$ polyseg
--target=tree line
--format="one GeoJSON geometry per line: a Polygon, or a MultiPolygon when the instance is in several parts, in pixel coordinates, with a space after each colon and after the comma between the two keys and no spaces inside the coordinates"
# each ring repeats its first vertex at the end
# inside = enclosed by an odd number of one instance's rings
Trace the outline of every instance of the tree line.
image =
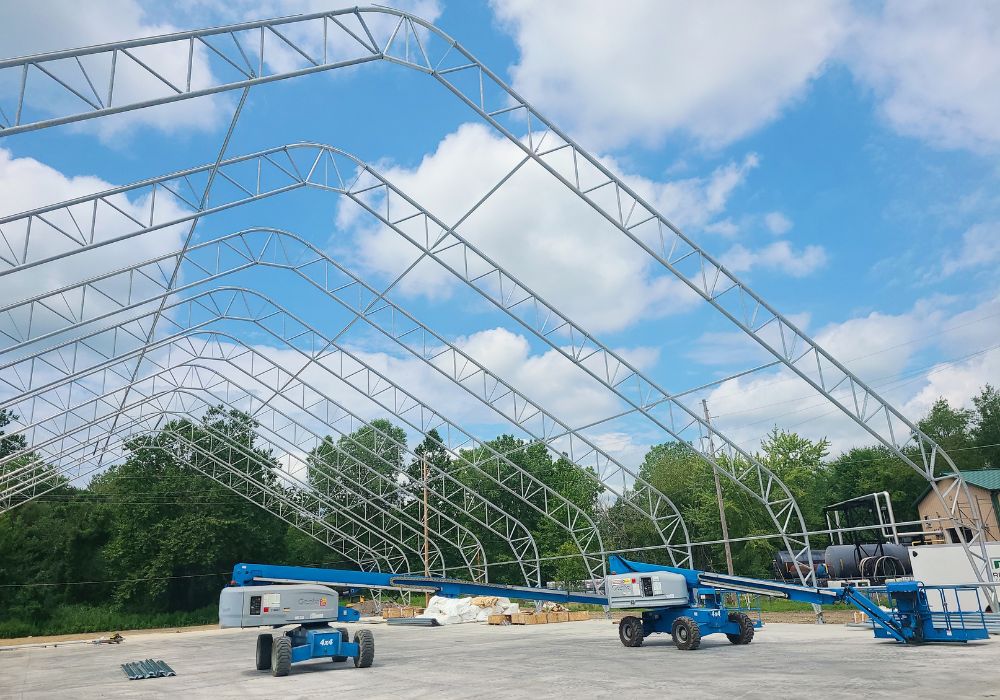
{"type": "MultiPolygon", "coordinates": [[[[640,549],[658,542],[652,527],[626,501],[639,497],[632,491],[612,501],[589,474],[543,446],[506,434],[452,457],[433,430],[409,452],[405,430],[382,419],[348,435],[329,437],[304,457],[307,491],[289,483],[276,455],[259,444],[251,417],[220,407],[209,410],[200,421],[177,420],[126,442],[124,459],[79,488],[52,476],[49,492],[0,515],[0,636],[215,622],[218,591],[228,580],[233,564],[241,561],[353,567],[327,547],[206,475],[220,465],[319,520],[332,520],[334,511],[368,519],[375,508],[393,511],[413,529],[423,518],[423,473],[448,476],[449,484],[463,485],[524,523],[537,542],[544,580],[579,580],[587,574],[570,533],[475,468],[498,452],[576,505],[597,523],[607,549],[640,549]],[[354,496],[360,483],[371,493],[363,500],[354,496]]],[[[893,452],[880,445],[855,448],[830,459],[828,440],[814,441],[775,426],[753,456],[778,475],[794,495],[810,530],[825,528],[822,506],[871,492],[889,491],[900,520],[916,519],[916,502],[927,482],[893,452]]],[[[676,504],[685,519],[692,541],[712,541],[722,537],[712,472],[689,444],[669,442],[651,447],[638,471],[676,504]]],[[[1000,393],[988,384],[977,394],[970,409],[956,408],[939,399],[918,426],[947,450],[962,470],[1000,467],[1000,393]]],[[[507,540],[432,492],[430,507],[480,537],[493,582],[523,583],[507,540]]],[[[731,538],[773,534],[776,529],[761,505],[727,479],[721,480],[731,538]]],[[[736,541],[732,548],[737,573],[767,577],[780,539],[736,541]]],[[[4,427],[17,417],[0,410],[0,457],[25,452],[0,467],[0,477],[35,459],[21,436],[5,434],[4,427]]],[[[701,545],[694,548],[696,567],[725,570],[722,545],[701,545]]],[[[441,546],[445,560],[457,576],[462,563],[458,551],[441,546]]],[[[665,562],[663,550],[637,551],[634,558],[665,562]]]]}

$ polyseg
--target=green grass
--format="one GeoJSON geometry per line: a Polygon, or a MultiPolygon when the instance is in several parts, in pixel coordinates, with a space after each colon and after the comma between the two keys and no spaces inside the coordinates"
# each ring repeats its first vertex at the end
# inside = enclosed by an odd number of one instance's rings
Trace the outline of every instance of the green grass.
{"type": "Polygon", "coordinates": [[[123,612],[110,607],[77,605],[56,607],[49,618],[42,620],[26,620],[15,618],[0,619],[0,638],[7,638],[93,632],[99,633],[130,629],[143,629],[211,624],[218,621],[218,610],[215,604],[193,611],[149,614],[123,612]]]}

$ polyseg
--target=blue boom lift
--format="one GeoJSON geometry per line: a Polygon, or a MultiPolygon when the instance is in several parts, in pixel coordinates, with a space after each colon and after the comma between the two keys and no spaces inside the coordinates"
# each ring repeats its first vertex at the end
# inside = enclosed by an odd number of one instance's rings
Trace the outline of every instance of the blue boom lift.
{"type": "Polygon", "coordinates": [[[864,612],[872,621],[875,637],[910,644],[972,641],[989,637],[981,603],[973,609],[961,610],[959,591],[969,591],[978,602],[978,589],[973,586],[927,586],[915,581],[893,582],[877,588],[840,587],[814,588],[780,582],[643,563],[610,556],[604,594],[471,582],[461,580],[388,573],[240,563],[234,567],[232,582],[220,595],[220,624],[224,627],[295,626],[275,639],[269,632],[258,637],[256,668],[287,676],[291,664],[313,658],[330,658],[337,662],[353,658],[357,667],[370,667],[374,657],[374,639],[369,630],[360,630],[351,642],[346,628],[331,629],[330,622],[352,622],[360,619],[356,610],[339,606],[337,589],[349,591],[368,589],[424,591],[446,596],[493,595],[525,600],[596,604],[621,609],[641,609],[640,614],[627,616],[619,624],[620,641],[627,647],[637,647],[652,633],[670,633],[678,649],[695,650],[704,636],[721,632],[735,645],[750,644],[760,623],[738,608],[727,608],[723,596],[728,592],[752,594],[822,605],[844,602],[864,612]],[[931,604],[933,596],[941,596],[936,610],[931,604]],[[881,596],[887,605],[876,603],[881,596]]]}
{"type": "Polygon", "coordinates": [[[743,611],[726,609],[723,600],[724,592],[747,593],[821,605],[845,602],[866,614],[872,622],[875,637],[910,644],[970,641],[989,638],[986,620],[980,603],[974,609],[962,610],[959,591],[969,591],[978,602],[978,589],[974,586],[928,586],[916,581],[890,582],[884,586],[859,588],[854,586],[815,588],[786,583],[629,561],[614,555],[608,559],[610,574],[606,586],[612,607],[647,608],[638,616],[627,616],[619,624],[619,636],[624,646],[641,646],[644,637],[657,633],[669,633],[680,650],[698,649],[702,636],[721,632],[734,644],[749,644],[761,622],[752,620],[743,611]],[[930,605],[935,596],[941,601],[937,611],[930,605]],[[875,602],[880,596],[886,601],[885,607],[875,602]]]}

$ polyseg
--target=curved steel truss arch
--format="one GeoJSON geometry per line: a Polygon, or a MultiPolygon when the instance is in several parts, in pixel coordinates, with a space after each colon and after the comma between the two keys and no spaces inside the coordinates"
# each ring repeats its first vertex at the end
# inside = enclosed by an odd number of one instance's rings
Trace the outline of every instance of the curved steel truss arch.
{"type": "MultiPolygon", "coordinates": [[[[63,447],[64,437],[79,443],[76,433],[83,432],[86,444],[102,440],[100,436],[118,432],[110,421],[115,412],[99,412],[116,404],[115,399],[128,387],[138,392],[143,400],[125,407],[127,414],[170,395],[175,388],[193,396],[200,391],[219,405],[243,412],[260,404],[256,396],[213,367],[198,364],[192,358],[98,395],[86,390],[78,392],[90,397],[68,408],[62,408],[19,429],[18,434],[50,434],[50,439],[34,440],[34,446],[5,459],[12,461],[52,444],[63,447]]],[[[302,464],[326,478],[332,478],[349,496],[345,502],[331,501],[332,496],[291,474],[283,478],[294,483],[299,498],[320,504],[329,514],[348,507],[345,517],[357,521],[364,527],[373,527],[389,540],[398,543],[420,559],[419,546],[422,542],[421,522],[393,499],[401,487],[390,485],[384,476],[352,456],[344,455],[368,476],[362,482],[327,463],[302,464]],[[350,508],[358,505],[364,509],[356,515],[350,508]]],[[[458,551],[472,580],[486,580],[487,565],[485,549],[475,535],[432,501],[427,505],[433,514],[428,519],[429,530],[436,538],[428,541],[432,550],[429,562],[432,570],[442,572],[456,567],[447,567],[438,540],[458,551]]],[[[303,462],[294,452],[303,450],[303,437],[315,446],[325,440],[287,413],[269,405],[256,416],[258,437],[296,461],[303,462]]],[[[436,496],[499,537],[517,540],[517,533],[493,531],[489,524],[479,520],[467,494],[463,496],[453,485],[451,493],[438,491],[436,480],[428,485],[436,496]]],[[[18,479],[23,501],[45,492],[25,493],[33,478],[41,490],[51,485],[49,469],[53,458],[49,456],[35,464],[25,465],[29,479],[18,479]]],[[[58,474],[72,482],[101,469],[100,463],[91,459],[71,461],[68,467],[61,467],[58,474]]],[[[537,570],[536,554],[529,571],[537,570]]],[[[252,383],[258,380],[241,371],[252,383]]],[[[0,480],[0,493],[4,492],[4,480],[0,480]]],[[[3,476],[18,476],[12,472],[3,476]]]]}
{"type": "MultiPolygon", "coordinates": [[[[441,445],[453,453],[461,449],[483,450],[487,459],[470,463],[483,476],[569,531],[593,566],[601,557],[586,552],[601,552],[600,535],[593,521],[575,505],[454,424],[449,423],[394,385],[383,375],[372,374],[372,370],[354,357],[349,355],[333,363],[334,367],[320,363],[317,368],[347,383],[422,433],[437,427],[445,437],[441,445]],[[401,393],[390,401],[384,397],[390,388],[401,393]],[[420,413],[420,423],[408,417],[420,413]]],[[[107,372],[113,362],[134,361],[137,350],[120,351],[118,345],[134,345],[142,333],[118,333],[122,326],[142,327],[142,318],[92,333],[81,340],[67,342],[49,352],[34,355],[22,363],[8,363],[0,373],[0,380],[19,393],[17,398],[3,402],[5,407],[18,407],[15,401],[26,402],[65,383],[65,378],[46,383],[35,383],[35,372],[27,368],[46,363],[52,371],[74,377],[79,373],[107,372]],[[110,344],[97,352],[104,361],[86,370],[78,370],[86,353],[78,349],[102,346],[102,340],[110,344]],[[53,358],[74,356],[73,364],[56,369],[53,358]],[[29,374],[33,377],[26,383],[20,382],[29,374]]],[[[282,312],[281,318],[274,317],[272,304],[264,300],[255,312],[240,304],[241,313],[232,309],[233,298],[258,297],[256,291],[221,289],[175,303],[170,307],[186,320],[179,324],[172,322],[178,334],[157,341],[156,347],[168,344],[178,336],[206,330],[209,324],[221,318],[254,322],[275,339],[288,345],[310,360],[344,352],[310,330],[310,341],[302,343],[304,328],[298,320],[282,312]],[[228,291],[232,297],[220,300],[228,291]]],[[[299,380],[289,386],[286,375],[271,373],[275,384],[270,390],[276,395],[294,396],[301,401],[299,407],[328,422],[333,414],[343,417],[346,411],[344,407],[323,397],[321,392],[299,380]]],[[[17,411],[31,415],[31,405],[22,404],[17,411]]],[[[234,337],[226,336],[234,346],[241,342],[234,337]]],[[[258,355],[255,363],[271,362],[258,355]]],[[[116,379],[128,379],[119,374],[116,379]]]]}
{"type": "MultiPolygon", "coordinates": [[[[231,335],[201,330],[175,336],[154,344],[153,349],[168,349],[166,359],[146,356],[143,368],[151,370],[153,374],[140,376],[138,383],[130,381],[130,354],[100,368],[83,368],[41,391],[24,397],[22,405],[10,404],[28,416],[29,423],[11,434],[33,433],[43,437],[31,441],[31,447],[0,460],[10,463],[20,456],[80,431],[113,433],[107,424],[117,415],[121,396],[132,388],[164,381],[181,367],[196,368],[219,377],[213,385],[198,381],[195,387],[226,404],[236,395],[247,401],[256,418],[268,416],[278,420],[271,432],[292,427],[298,436],[310,436],[314,444],[322,444],[323,438],[297,420],[243,389],[213,367],[197,364],[198,360],[220,361],[238,375],[260,385],[261,390],[273,392],[269,382],[283,380],[287,375],[270,360],[231,335]],[[80,404],[69,406],[57,399],[66,394],[82,395],[87,398],[80,404]],[[35,414],[47,408],[56,410],[39,419],[35,414]],[[208,339],[196,344],[194,336],[204,336],[208,339]],[[109,378],[119,381],[109,389],[109,378]],[[46,398],[55,389],[54,400],[46,398]],[[220,385],[227,390],[217,394],[220,385]]],[[[536,586],[539,582],[538,553],[533,536],[522,523],[499,506],[486,500],[443,471],[428,465],[432,477],[428,482],[429,489],[440,499],[508,544],[525,580],[536,586]]],[[[371,453],[370,449],[350,435],[361,427],[370,429],[381,440],[401,450],[406,448],[330,399],[313,387],[301,382],[283,396],[294,409],[314,419],[358,448],[371,453]]],[[[487,564],[482,547],[476,539],[472,545],[476,558],[487,564]]],[[[98,464],[71,475],[75,480],[100,468],[98,464]]],[[[442,517],[452,522],[451,529],[466,529],[443,512],[442,517]]],[[[361,468],[368,469],[362,462],[345,455],[361,468]]],[[[288,445],[303,449],[294,439],[288,445]]],[[[384,501],[384,493],[375,495],[384,501]]],[[[460,539],[454,546],[463,547],[460,539]]]]}
{"type": "MultiPolygon", "coordinates": [[[[674,563],[682,564],[689,559],[690,551],[671,551],[675,530],[681,528],[685,543],[688,536],[680,514],[664,494],[522,393],[393,304],[349,272],[310,246],[309,254],[316,256],[311,270],[301,265],[292,268],[353,313],[364,313],[362,319],[422,360],[436,359],[427,342],[439,343],[447,350],[430,365],[445,376],[558,453],[565,450],[573,463],[591,467],[605,486],[618,495],[631,486],[635,492],[628,505],[640,504],[656,525],[674,563]],[[551,443],[564,440],[567,449],[554,450],[551,443]],[[347,291],[363,293],[356,299],[347,299],[347,291]],[[347,288],[338,288],[335,283],[343,280],[347,288]],[[411,335],[416,328],[422,342],[411,335]]],[[[240,175],[224,173],[231,166],[243,167],[252,161],[258,188],[267,181],[259,173],[275,169],[275,158],[283,158],[282,177],[289,172],[306,173],[296,185],[280,182],[249,199],[241,195],[235,202],[224,202],[200,214],[191,209],[184,217],[157,222],[151,205],[147,225],[131,220],[131,230],[104,241],[94,241],[93,230],[80,250],[92,250],[112,242],[118,242],[192,218],[307,185],[348,195],[385,223],[403,233],[391,212],[374,211],[366,200],[373,189],[362,176],[366,174],[381,178],[352,157],[329,147],[305,144],[274,149],[223,161],[220,172],[227,181],[235,181],[240,175]],[[360,169],[352,184],[342,178],[339,173],[360,169]],[[297,165],[295,155],[303,150],[315,152],[297,165]]],[[[163,199],[194,175],[204,176],[210,165],[128,186],[24,215],[29,233],[50,225],[57,210],[76,220],[71,211],[77,207],[104,209],[127,191],[150,203],[163,199]]],[[[447,229],[404,197],[399,201],[406,207],[405,220],[431,223],[439,233],[447,229]]],[[[251,252],[229,249],[225,258],[231,269],[268,261],[255,259],[251,252]]],[[[14,327],[31,326],[32,313],[25,318],[8,318],[14,327]]],[[[159,262],[152,263],[147,274],[141,275],[147,283],[154,282],[159,262]]],[[[16,271],[56,259],[58,255],[18,265],[16,271]]],[[[210,257],[193,265],[216,266],[210,257]]],[[[73,321],[62,311],[55,311],[65,321],[73,321]]],[[[26,251],[30,249],[30,234],[24,241],[26,251]]],[[[379,178],[382,188],[392,186],[379,178]]],[[[395,198],[403,195],[392,187],[395,198]]],[[[189,268],[197,276],[205,272],[189,268]]]]}
{"type": "MultiPolygon", "coordinates": [[[[267,332],[280,341],[288,341],[271,328],[277,326],[297,337],[297,330],[309,333],[311,340],[307,348],[297,347],[306,357],[341,355],[335,376],[346,381],[420,432],[426,433],[432,427],[438,427],[444,438],[443,447],[453,452],[463,448],[485,450],[489,456],[489,478],[507,491],[513,485],[518,486],[515,495],[524,500],[528,496],[531,506],[571,532],[584,551],[601,551],[600,536],[595,524],[582,510],[453,423],[441,416],[354,356],[293,317],[287,324],[273,319],[267,320],[267,313],[263,313],[267,332]],[[416,423],[407,417],[420,413],[420,422],[416,423]],[[390,401],[384,397],[390,387],[394,395],[390,401]]],[[[26,361],[8,363],[0,367],[0,381],[9,385],[23,399],[52,387],[36,386],[33,380],[23,381],[40,358],[77,356],[77,352],[65,350],[66,344],[60,349],[33,355],[26,361]]],[[[202,312],[212,307],[210,314],[221,314],[227,303],[194,303],[202,312]]],[[[91,334],[96,337],[104,337],[113,343],[121,335],[105,329],[91,334]]],[[[139,337],[138,332],[122,336],[127,343],[139,337]]],[[[174,304],[173,308],[188,308],[189,299],[174,304]]],[[[275,387],[275,395],[290,388],[285,383],[275,387]]],[[[200,322],[189,326],[173,325],[177,328],[197,328],[203,326],[200,322]]],[[[207,292],[194,298],[213,297],[214,292],[207,292]]],[[[248,318],[229,312],[228,318],[248,318]]],[[[253,297],[260,296],[255,292],[239,290],[253,297]]],[[[87,318],[77,325],[89,324],[94,318],[87,318]]],[[[181,314],[187,319],[192,315],[189,310],[181,314]]],[[[92,339],[85,343],[89,346],[99,342],[92,339]]],[[[131,324],[137,328],[143,324],[136,321],[131,324]]],[[[329,366],[319,365],[326,371],[332,371],[329,366]]],[[[484,463],[476,466],[482,472],[484,463]]],[[[281,310],[282,319],[288,314],[281,310]]],[[[248,315],[256,318],[255,314],[247,311],[248,315]]]]}
{"type": "MultiPolygon", "coordinates": [[[[4,135],[38,128],[335,68],[352,63],[385,60],[430,74],[635,243],[850,418],[924,476],[956,522],[969,529],[978,549],[969,548],[962,527],[956,529],[981,581],[988,573],[981,519],[974,501],[971,519],[958,508],[960,497],[969,490],[950,457],[902,414],[675,227],[591,155],[555,127],[462,46],[429,23],[402,12],[380,8],[356,9],[261,21],[0,62],[0,68],[20,72],[14,117],[2,112],[4,135]],[[187,84],[176,85],[136,56],[142,46],[167,45],[174,41],[193,57],[195,48],[220,59],[236,72],[231,79],[205,85],[191,82],[194,59],[190,58],[187,84]],[[100,56],[132,61],[169,89],[164,97],[112,106],[115,71],[108,73],[107,101],[103,100],[81,59],[91,61],[100,56]],[[89,108],[53,118],[30,120],[32,100],[27,88],[30,71],[44,75],[89,108]],[[287,74],[266,73],[266,49],[281,40],[308,64],[287,74]],[[306,50],[283,34],[285,24],[308,30],[310,23],[322,33],[321,54],[306,50]],[[57,65],[74,61],[90,89],[76,89],[57,65]],[[358,53],[346,57],[341,53],[330,54],[328,41],[331,30],[358,53]],[[259,51],[246,52],[250,36],[259,37],[259,51]],[[384,32],[376,17],[394,18],[384,32]],[[953,479],[951,488],[941,491],[941,479],[953,479]],[[234,47],[223,48],[219,37],[229,37],[234,47]],[[527,137],[515,136],[527,124],[527,137]]],[[[642,404],[653,408],[672,401],[671,395],[635,376],[637,385],[647,392],[642,404]]],[[[700,432],[713,432],[695,415],[700,432]]]]}
{"type": "MultiPolygon", "coordinates": [[[[139,382],[130,382],[129,357],[102,369],[84,368],[66,377],[59,385],[57,395],[69,393],[86,397],[83,402],[72,406],[47,400],[44,392],[26,398],[23,406],[12,404],[28,424],[11,434],[33,434],[32,446],[20,452],[29,452],[79,430],[114,432],[105,422],[113,423],[120,397],[131,388],[142,389],[151,383],[155,387],[186,367],[217,376],[214,382],[180,373],[183,380],[197,379],[195,387],[228,406],[236,397],[248,404],[233,407],[250,413],[259,420],[270,416],[271,433],[292,429],[294,438],[284,438],[287,452],[303,449],[302,439],[314,446],[324,443],[324,438],[291,415],[272,406],[273,398],[265,401],[213,367],[198,362],[217,361],[269,394],[289,375],[270,360],[232,335],[203,329],[161,340],[151,348],[168,351],[165,359],[147,358],[142,369],[150,369],[151,374],[138,373],[139,382]],[[37,417],[33,411],[52,408],[44,417],[37,417]],[[120,380],[109,388],[108,377],[120,380]],[[94,385],[94,374],[103,378],[94,385]]],[[[534,586],[539,583],[538,551],[532,534],[519,520],[437,467],[428,463],[428,488],[435,496],[509,545],[524,579],[534,586]]],[[[314,386],[300,380],[283,397],[293,410],[313,419],[372,457],[383,461],[381,453],[358,441],[352,434],[363,427],[384,444],[416,457],[414,452],[343,407],[314,386]]],[[[369,490],[373,484],[394,493],[400,488],[386,484],[385,477],[348,453],[343,456],[373,477],[365,483],[354,483],[354,487],[369,490]]],[[[467,529],[442,511],[437,522],[441,532],[440,518],[450,521],[452,533],[458,528],[459,539],[451,541],[456,547],[473,550],[474,558],[485,562],[485,553],[472,533],[473,545],[462,546],[462,533],[467,529]]],[[[386,492],[373,493],[376,499],[386,503],[386,492]]],[[[11,462],[22,453],[14,453],[4,459],[11,462]]],[[[313,468],[328,469],[329,465],[310,464],[313,468]]]]}

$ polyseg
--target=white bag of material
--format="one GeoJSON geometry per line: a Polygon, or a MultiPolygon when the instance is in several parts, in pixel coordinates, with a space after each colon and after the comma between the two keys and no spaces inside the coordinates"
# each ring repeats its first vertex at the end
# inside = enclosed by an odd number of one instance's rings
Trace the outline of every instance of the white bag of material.
{"type": "Polygon", "coordinates": [[[515,614],[518,610],[518,605],[513,604],[506,598],[496,598],[494,604],[487,607],[472,604],[473,598],[448,598],[441,596],[434,596],[429,601],[424,612],[419,617],[436,619],[439,624],[443,625],[470,622],[485,622],[491,614],[512,614],[511,608],[515,614]]]}

